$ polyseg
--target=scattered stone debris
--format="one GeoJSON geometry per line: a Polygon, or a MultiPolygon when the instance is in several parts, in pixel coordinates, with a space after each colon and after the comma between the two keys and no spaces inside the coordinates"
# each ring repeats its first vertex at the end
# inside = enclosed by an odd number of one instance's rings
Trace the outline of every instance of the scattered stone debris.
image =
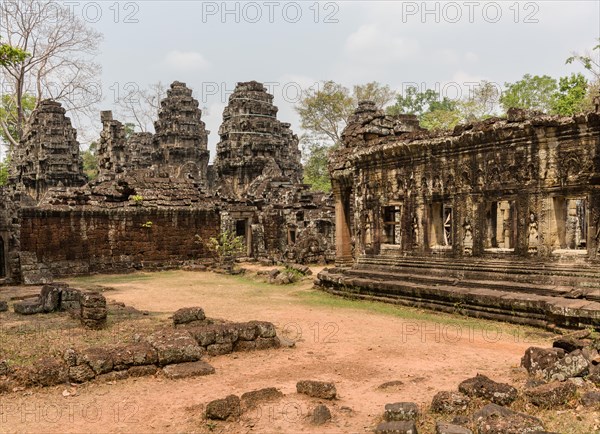
{"type": "Polygon", "coordinates": [[[318,426],[322,425],[328,422],[332,417],[331,413],[328,407],[323,404],[319,404],[313,409],[311,417],[311,423],[318,426]]]}
{"type": "Polygon", "coordinates": [[[188,307],[177,310],[173,315],[173,321],[174,325],[187,324],[198,321],[203,321],[206,317],[204,311],[201,307],[188,307]]]}
{"type": "Polygon", "coordinates": [[[388,422],[383,422],[378,425],[375,430],[375,434],[418,434],[415,422],[413,421],[386,421],[388,422]]]}
{"type": "Polygon", "coordinates": [[[297,393],[304,394],[313,397],[321,399],[326,399],[331,400],[337,398],[337,393],[336,388],[334,384],[330,382],[317,381],[309,380],[298,381],[296,387],[297,393]]]}
{"type": "Polygon", "coordinates": [[[545,408],[556,408],[565,404],[570,400],[574,398],[577,390],[576,386],[572,383],[568,381],[560,382],[555,381],[550,383],[541,385],[526,391],[526,394],[530,402],[537,406],[545,408]]]}
{"type": "Polygon", "coordinates": [[[466,411],[471,400],[466,394],[460,392],[448,391],[440,391],[432,398],[431,411],[438,413],[447,414],[462,413],[466,411]]]}
{"type": "Polygon", "coordinates": [[[470,397],[478,397],[490,400],[492,402],[499,405],[507,405],[515,401],[518,395],[517,389],[507,384],[502,383],[498,383],[481,374],[477,374],[476,377],[471,378],[464,381],[458,387],[459,391],[470,397]]]}
{"type": "Polygon", "coordinates": [[[398,403],[385,404],[384,419],[387,421],[404,421],[417,420],[420,414],[418,406],[414,403],[410,402],[398,402],[398,403]]]}
{"type": "Polygon", "coordinates": [[[545,431],[543,424],[539,419],[525,414],[516,412],[508,408],[493,403],[485,406],[473,414],[473,419],[480,434],[513,434],[532,433],[538,431],[545,431]]]}
{"type": "Polygon", "coordinates": [[[241,402],[239,397],[235,395],[230,395],[223,399],[219,399],[209,402],[206,408],[206,418],[214,420],[236,420],[241,414],[241,402]]]}
{"type": "Polygon", "coordinates": [[[203,361],[197,361],[165,366],[162,371],[168,379],[177,379],[214,374],[215,370],[213,366],[203,361]]]}
{"type": "Polygon", "coordinates": [[[248,392],[241,395],[241,400],[247,408],[251,408],[255,407],[259,404],[265,402],[273,401],[281,398],[284,396],[283,393],[276,388],[270,387],[248,392]]]}
{"type": "Polygon", "coordinates": [[[436,429],[435,434],[472,434],[471,430],[460,425],[451,424],[446,422],[442,422],[438,421],[436,424],[436,429]]]}

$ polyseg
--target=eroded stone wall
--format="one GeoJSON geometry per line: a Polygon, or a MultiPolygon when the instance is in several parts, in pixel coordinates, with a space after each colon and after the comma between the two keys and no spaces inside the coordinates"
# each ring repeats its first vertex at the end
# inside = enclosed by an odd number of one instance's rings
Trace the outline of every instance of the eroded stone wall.
{"type": "MultiPolygon", "coordinates": [[[[331,160],[331,171],[339,209],[351,210],[352,217],[342,222],[350,233],[342,243],[346,254],[353,249],[355,257],[362,255],[444,254],[470,256],[514,254],[520,256],[586,256],[593,259],[598,256],[600,219],[600,114],[594,113],[565,118],[549,116],[527,117],[524,112],[510,111],[508,118],[493,118],[477,124],[457,127],[453,132],[439,135],[419,131],[406,120],[386,116],[370,104],[362,103],[343,134],[344,145],[331,160]]],[[[344,234],[340,225],[338,239],[344,234]]]]}
{"type": "Polygon", "coordinates": [[[154,209],[141,206],[128,209],[97,209],[89,211],[79,210],[74,211],[30,208],[22,210],[21,251],[35,253],[38,261],[46,264],[54,275],[64,275],[85,274],[93,272],[115,272],[136,269],[152,269],[182,265],[185,261],[208,257],[209,253],[204,244],[196,242],[196,234],[206,240],[219,232],[219,215],[213,210],[191,210],[172,208],[154,209]]]}

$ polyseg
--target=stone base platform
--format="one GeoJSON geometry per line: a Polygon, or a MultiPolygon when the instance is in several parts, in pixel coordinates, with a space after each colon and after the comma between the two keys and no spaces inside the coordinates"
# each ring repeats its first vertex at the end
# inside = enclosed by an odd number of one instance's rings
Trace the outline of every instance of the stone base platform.
{"type": "Polygon", "coordinates": [[[323,270],[318,276],[318,285],[324,290],[333,294],[351,298],[374,300],[482,318],[549,328],[557,327],[574,328],[594,327],[600,329],[600,268],[589,263],[569,262],[532,262],[503,259],[466,259],[426,257],[378,257],[361,257],[356,264],[349,268],[332,268],[323,270]]]}

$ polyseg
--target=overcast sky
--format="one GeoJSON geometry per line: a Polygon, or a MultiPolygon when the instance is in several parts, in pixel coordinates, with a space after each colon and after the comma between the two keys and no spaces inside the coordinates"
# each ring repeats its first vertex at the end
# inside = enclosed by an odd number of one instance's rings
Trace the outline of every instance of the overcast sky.
{"type": "Polygon", "coordinates": [[[236,82],[254,80],[268,83],[278,105],[280,120],[292,123],[295,132],[301,133],[293,107],[298,97],[298,90],[321,80],[333,80],[349,86],[377,80],[399,91],[414,82],[425,88],[437,88],[450,97],[456,97],[458,85],[464,88],[483,79],[501,84],[518,80],[526,73],[558,77],[583,70],[579,65],[565,65],[565,60],[573,52],[588,52],[600,36],[600,1],[464,2],[359,1],[313,2],[261,1],[253,2],[151,1],[119,2],[82,2],[73,2],[73,9],[104,34],[99,62],[102,66],[104,93],[103,109],[113,109],[114,92],[132,82],[141,87],[160,81],[167,85],[175,80],[186,82],[204,109],[203,119],[210,131],[209,146],[213,159],[223,108],[236,82]]]}

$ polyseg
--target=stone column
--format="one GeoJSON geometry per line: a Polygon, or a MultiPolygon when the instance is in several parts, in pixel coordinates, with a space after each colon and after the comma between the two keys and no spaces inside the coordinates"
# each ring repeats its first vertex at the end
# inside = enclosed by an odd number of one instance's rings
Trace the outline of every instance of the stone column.
{"type": "Polygon", "coordinates": [[[336,266],[346,267],[353,264],[351,240],[350,215],[350,197],[349,190],[343,187],[338,180],[332,180],[333,187],[332,190],[335,200],[335,217],[336,239],[336,266]]]}

